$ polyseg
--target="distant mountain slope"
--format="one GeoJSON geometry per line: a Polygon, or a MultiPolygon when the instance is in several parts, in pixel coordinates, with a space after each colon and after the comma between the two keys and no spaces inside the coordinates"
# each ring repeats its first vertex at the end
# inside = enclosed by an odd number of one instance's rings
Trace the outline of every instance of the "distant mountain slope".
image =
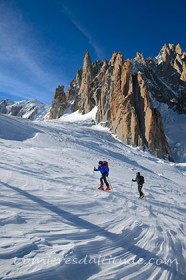
{"type": "Polygon", "coordinates": [[[17,102],[6,99],[0,101],[0,113],[7,114],[7,115],[16,116],[32,120],[41,120],[45,119],[49,111],[49,106],[47,106],[44,104],[36,100],[32,100],[32,99],[20,101],[17,102]]]}

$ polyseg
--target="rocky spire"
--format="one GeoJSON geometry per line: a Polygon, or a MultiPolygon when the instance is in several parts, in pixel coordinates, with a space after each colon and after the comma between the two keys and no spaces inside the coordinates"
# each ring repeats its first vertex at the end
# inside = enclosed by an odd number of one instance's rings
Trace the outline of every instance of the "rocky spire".
{"type": "Polygon", "coordinates": [[[64,90],[64,86],[58,86],[58,88],[56,88],[54,98],[52,102],[52,105],[50,111],[49,119],[56,119],[62,116],[64,112],[66,105],[66,96],[64,90]]]}
{"type": "Polygon", "coordinates": [[[93,71],[91,59],[88,51],[87,49],[85,55],[84,60],[82,74],[82,78],[81,82],[80,93],[82,96],[88,94],[89,92],[90,86],[93,79],[93,71]]]}
{"type": "Polygon", "coordinates": [[[178,43],[175,48],[176,53],[180,55],[183,53],[182,49],[179,43],[178,43]]]}
{"type": "Polygon", "coordinates": [[[140,62],[146,61],[145,60],[144,55],[142,53],[138,52],[137,51],[135,59],[140,62]]]}
{"type": "Polygon", "coordinates": [[[186,69],[185,71],[186,56],[179,44],[176,47],[172,44],[165,44],[156,59],[145,59],[143,55],[138,52],[135,59],[125,61],[121,52],[114,52],[110,60],[99,61],[92,64],[89,52],[87,50],[84,59],[83,68],[79,71],[75,78],[71,83],[66,95],[57,91],[52,106],[51,117],[55,118],[61,116],[68,105],[74,110],[80,110],[84,113],[88,112],[96,106],[98,107],[96,119],[98,123],[103,123],[110,128],[112,132],[118,136],[118,138],[129,145],[138,146],[144,149],[146,148],[159,157],[167,157],[172,160],[172,154],[165,135],[161,115],[159,111],[153,107],[154,100],[165,103],[174,110],[180,113],[184,113],[185,107],[184,103],[186,94],[186,69]],[[74,99],[73,108],[71,105],[74,99]]]}
{"type": "Polygon", "coordinates": [[[90,100],[91,83],[92,83],[94,77],[93,68],[89,52],[86,49],[83,66],[81,79],[81,83],[79,93],[79,98],[78,102],[76,102],[78,107],[81,112],[85,113],[89,111],[90,111],[91,108],[89,100],[90,100]]]}

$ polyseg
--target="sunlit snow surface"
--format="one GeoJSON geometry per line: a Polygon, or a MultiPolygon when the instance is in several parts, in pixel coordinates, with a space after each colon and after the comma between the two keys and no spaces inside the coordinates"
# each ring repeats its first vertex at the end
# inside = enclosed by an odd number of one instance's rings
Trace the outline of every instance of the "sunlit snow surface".
{"type": "Polygon", "coordinates": [[[123,144],[113,137],[107,130],[94,125],[91,120],[94,115],[83,118],[70,115],[55,121],[36,122],[0,115],[0,248],[0,279],[60,280],[111,279],[142,280],[146,279],[153,280],[176,280],[186,279],[185,262],[185,223],[186,163],[170,163],[156,158],[149,154],[123,144]],[[93,167],[97,165],[99,160],[105,160],[109,161],[110,171],[109,179],[112,187],[111,192],[98,191],[100,172],[93,172],[93,167]],[[139,170],[145,178],[144,190],[145,198],[139,200],[136,183],[130,181],[139,170]]]}

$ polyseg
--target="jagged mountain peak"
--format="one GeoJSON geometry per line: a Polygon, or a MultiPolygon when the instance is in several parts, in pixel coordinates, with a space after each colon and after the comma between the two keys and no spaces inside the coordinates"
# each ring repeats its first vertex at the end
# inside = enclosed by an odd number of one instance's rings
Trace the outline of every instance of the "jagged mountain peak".
{"type": "Polygon", "coordinates": [[[163,48],[161,49],[164,51],[166,51],[170,53],[170,52],[178,54],[182,54],[183,53],[182,49],[180,45],[180,43],[176,44],[177,45],[173,44],[164,44],[163,48]]]}
{"type": "Polygon", "coordinates": [[[124,58],[122,53],[120,52],[115,51],[114,53],[113,51],[113,54],[109,62],[112,66],[113,65],[116,63],[122,65],[124,62],[124,58]]]}
{"type": "Polygon", "coordinates": [[[85,69],[85,70],[90,67],[91,69],[92,67],[92,63],[89,51],[87,49],[85,53],[84,60],[83,69],[85,69]]]}
{"type": "Polygon", "coordinates": [[[185,84],[186,71],[184,55],[180,45],[165,44],[156,58],[151,58],[145,59],[142,53],[137,53],[136,57],[132,60],[125,60],[121,52],[113,52],[110,61],[103,60],[92,63],[89,52],[86,50],[83,66],[71,83],[66,95],[66,101],[62,102],[54,97],[51,110],[50,118],[58,118],[64,114],[69,108],[73,112],[77,110],[83,113],[88,113],[97,105],[97,110],[96,121],[109,127],[114,134],[121,140],[127,144],[134,146],[138,146],[143,149],[147,149],[159,157],[167,157],[172,160],[172,153],[165,135],[164,130],[160,107],[158,104],[164,103],[172,110],[179,113],[186,113],[185,101],[186,93],[186,82],[185,84]]]}
{"type": "Polygon", "coordinates": [[[137,56],[133,59],[139,61],[140,62],[144,62],[145,60],[145,58],[143,54],[139,52],[137,52],[136,55],[137,56]]]}
{"type": "Polygon", "coordinates": [[[183,51],[179,43],[177,45],[171,44],[164,44],[164,45],[160,51],[156,59],[159,63],[171,63],[173,66],[176,59],[181,65],[186,62],[186,53],[184,52],[183,51]]]}
{"type": "Polygon", "coordinates": [[[85,57],[90,58],[90,53],[88,49],[85,51],[85,57]]]}

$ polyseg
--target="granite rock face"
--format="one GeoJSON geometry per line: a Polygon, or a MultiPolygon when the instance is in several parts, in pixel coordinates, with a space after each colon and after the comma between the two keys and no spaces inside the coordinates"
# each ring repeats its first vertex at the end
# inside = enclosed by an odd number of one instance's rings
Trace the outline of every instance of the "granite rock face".
{"type": "Polygon", "coordinates": [[[186,53],[184,53],[179,45],[175,46],[170,44],[164,46],[158,55],[155,59],[151,58],[145,59],[143,55],[138,52],[133,60],[125,60],[121,52],[114,52],[110,60],[97,61],[92,63],[89,52],[86,50],[83,66],[71,83],[66,94],[63,87],[57,88],[51,110],[50,119],[57,118],[63,115],[66,109],[70,108],[72,112],[78,110],[85,114],[97,106],[97,110],[96,121],[103,124],[111,129],[112,133],[116,134],[118,138],[127,144],[134,146],[138,146],[143,149],[147,148],[152,153],[161,158],[167,158],[173,161],[171,150],[168,144],[164,131],[161,115],[155,103],[162,102],[166,104],[173,110],[183,114],[186,112],[186,83],[185,79],[186,63],[186,53]]]}
{"type": "Polygon", "coordinates": [[[53,101],[52,102],[52,106],[50,110],[50,119],[56,119],[63,115],[65,109],[67,104],[67,100],[66,96],[64,92],[64,86],[59,86],[56,89],[53,101]]]}

